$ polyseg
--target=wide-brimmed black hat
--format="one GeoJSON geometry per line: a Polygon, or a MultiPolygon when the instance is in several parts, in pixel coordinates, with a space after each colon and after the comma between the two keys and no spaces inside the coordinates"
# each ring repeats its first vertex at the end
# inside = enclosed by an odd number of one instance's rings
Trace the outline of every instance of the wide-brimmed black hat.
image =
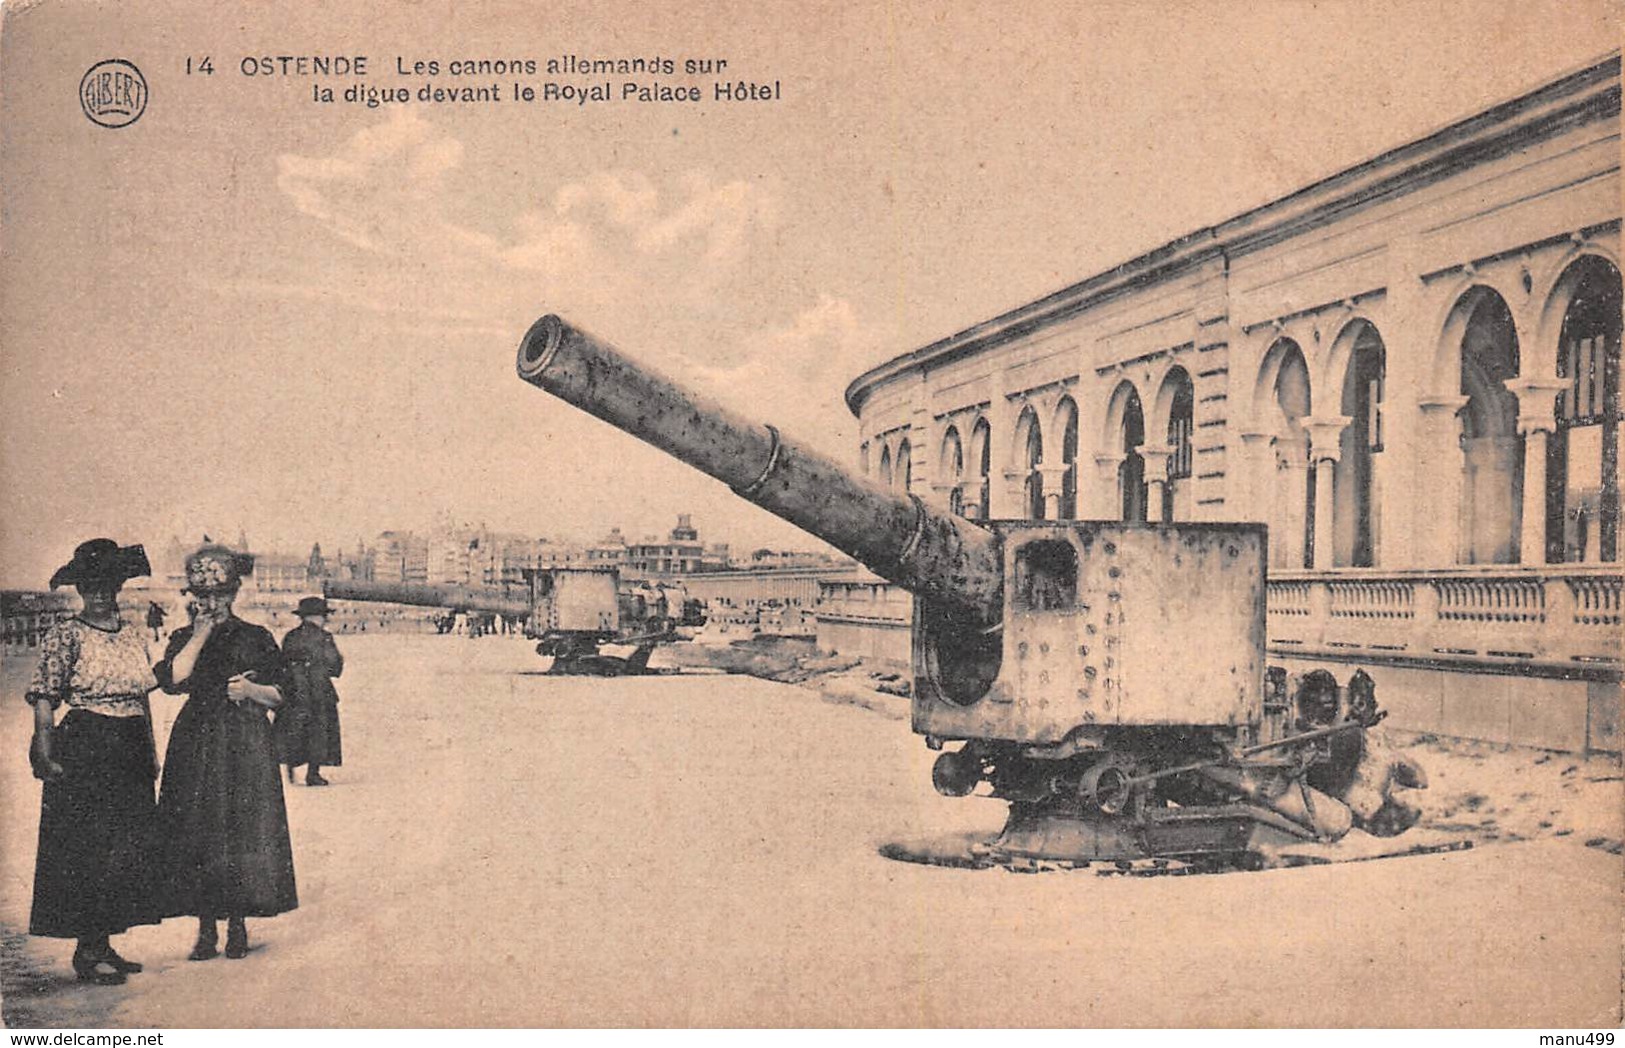
{"type": "Polygon", "coordinates": [[[300,600],[296,609],[296,614],[301,617],[326,616],[331,614],[331,609],[322,597],[307,597],[300,600]]]}
{"type": "Polygon", "coordinates": [[[150,575],[151,568],[142,545],[121,547],[113,539],[97,538],[82,543],[76,548],[72,560],[58,569],[50,578],[50,587],[54,589],[63,585],[113,581],[122,582],[131,578],[150,575]]]}

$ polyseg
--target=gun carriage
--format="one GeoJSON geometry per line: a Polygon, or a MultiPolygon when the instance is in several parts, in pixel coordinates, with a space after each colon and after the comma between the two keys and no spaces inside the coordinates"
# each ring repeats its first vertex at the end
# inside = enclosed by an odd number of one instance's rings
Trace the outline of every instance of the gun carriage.
{"type": "Polygon", "coordinates": [[[323,584],[326,599],[370,603],[388,603],[445,609],[452,614],[497,615],[522,621],[527,636],[537,638],[537,653],[549,659],[549,673],[607,676],[646,673],[654,647],[673,636],[668,594],[622,584],[615,568],[548,567],[524,569],[525,594],[511,596],[492,588],[332,579],[323,584]]]}
{"type": "Polygon", "coordinates": [[[1370,677],[1359,671],[1343,686],[1322,670],[1295,679],[1264,665],[1266,529],[1258,524],[1182,523],[1152,525],[1104,521],[972,521],[880,486],[789,440],[774,427],[749,421],[651,371],[555,315],[534,323],[518,347],[518,374],[525,380],[727,484],[736,494],[818,537],[914,594],[912,726],[939,755],[932,776],[939,793],[962,797],[983,788],[1011,803],[1007,827],[989,847],[995,856],[1081,861],[1256,856],[1295,842],[1336,840],[1357,826],[1375,835],[1397,835],[1418,818],[1403,792],[1426,784],[1414,762],[1392,757],[1366,733],[1381,719],[1370,677]]]}

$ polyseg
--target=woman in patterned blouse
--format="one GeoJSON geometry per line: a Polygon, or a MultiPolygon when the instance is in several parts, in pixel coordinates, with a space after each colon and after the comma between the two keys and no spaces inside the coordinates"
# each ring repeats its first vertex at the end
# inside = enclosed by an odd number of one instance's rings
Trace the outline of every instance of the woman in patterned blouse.
{"type": "Polygon", "coordinates": [[[151,572],[142,546],[120,547],[110,539],[95,539],[79,545],[71,562],[52,575],[51,587],[74,584],[84,605],[78,617],[57,624],[43,638],[39,665],[25,695],[35,710],[35,729],[30,754],[35,776],[44,781],[30,930],[32,935],[78,939],[72,965],[80,980],[118,984],[143,967],[118,955],[108,938],[137,924],[158,923],[160,912],[154,894],[155,811],[154,784],[157,772],[147,695],[156,685],[142,629],[121,619],[116,596],[127,579],[151,572]],[[55,710],[69,707],[60,724],[55,723],[55,710]]]}

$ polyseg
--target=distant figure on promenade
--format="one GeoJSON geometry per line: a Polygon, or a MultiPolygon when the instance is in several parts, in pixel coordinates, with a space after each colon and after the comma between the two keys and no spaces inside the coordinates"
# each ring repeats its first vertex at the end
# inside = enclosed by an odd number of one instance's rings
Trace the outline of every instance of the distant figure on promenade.
{"type": "Polygon", "coordinates": [[[39,665],[24,695],[36,714],[30,757],[35,776],[44,782],[29,934],[79,940],[71,963],[79,979],[100,984],[119,984],[143,965],[121,957],[108,939],[136,924],[157,924],[162,915],[155,891],[153,863],[156,838],[154,787],[157,771],[147,694],[157,685],[141,627],[122,621],[116,597],[126,580],[151,572],[142,546],[121,547],[111,539],[94,539],[78,545],[72,560],[53,574],[50,586],[75,585],[84,605],[77,617],[56,623],[42,638],[39,665]],[[53,724],[56,707],[69,707],[60,724],[53,724]]]}
{"type": "Polygon", "coordinates": [[[161,630],[166,618],[166,613],[161,605],[154,601],[149,601],[148,609],[146,615],[146,625],[152,632],[152,639],[155,644],[161,640],[161,630]]]}
{"type": "Polygon", "coordinates": [[[203,961],[218,955],[218,918],[228,919],[226,957],[243,958],[249,951],[245,917],[272,916],[298,907],[286,811],[267,711],[281,705],[286,673],[281,653],[269,631],[236,618],[231,609],[242,579],[252,569],[253,557],[216,545],[205,545],[185,560],[192,622],[171,635],[164,659],[153,669],[160,685],[169,693],[189,695],[171,731],[159,805],[166,915],[198,916],[199,934],[189,959],[203,961]]]}
{"type": "Polygon", "coordinates": [[[288,703],[276,714],[275,729],[279,760],[286,765],[289,782],[294,782],[294,769],[301,764],[306,766],[305,782],[307,786],[326,786],[329,782],[320,774],[323,767],[342,766],[341,732],[337,706],[339,699],[332,681],[343,673],[344,661],[332,635],[325,627],[330,608],[320,596],[301,599],[296,612],[302,622],[283,637],[283,654],[288,670],[288,703]]]}

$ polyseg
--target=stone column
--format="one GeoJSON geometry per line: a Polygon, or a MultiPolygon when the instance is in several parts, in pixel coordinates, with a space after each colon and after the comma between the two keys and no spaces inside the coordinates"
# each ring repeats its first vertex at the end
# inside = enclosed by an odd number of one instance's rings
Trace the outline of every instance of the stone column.
{"type": "Polygon", "coordinates": [[[1524,438],[1522,509],[1520,532],[1520,564],[1537,565],[1546,562],[1547,538],[1546,532],[1547,458],[1549,440],[1556,427],[1556,397],[1570,385],[1566,380],[1554,378],[1518,378],[1506,383],[1508,389],[1519,397],[1518,429],[1524,438]]]}
{"type": "MultiPolygon", "coordinates": [[[[1026,479],[1029,473],[1025,470],[1007,469],[1004,472],[1004,497],[1002,504],[1008,508],[1002,516],[1012,519],[1027,519],[1031,517],[1026,495],[1026,479]]],[[[996,495],[995,504],[1001,504],[996,495]]]]}
{"type": "Polygon", "coordinates": [[[1122,517],[1121,492],[1119,484],[1119,471],[1126,457],[1123,453],[1097,454],[1094,458],[1097,470],[1097,483],[1091,487],[1090,503],[1093,509],[1089,516],[1101,520],[1116,520],[1122,517]]]}
{"type": "Polygon", "coordinates": [[[1466,560],[1473,563],[1505,564],[1518,562],[1522,539],[1522,470],[1523,441],[1517,434],[1469,440],[1465,442],[1465,482],[1469,494],[1463,501],[1467,526],[1466,560]],[[1506,487],[1511,487],[1510,498],[1500,497],[1506,487]]]}
{"type": "MultiPolygon", "coordinates": [[[[1047,463],[1038,467],[1038,473],[1044,477],[1044,520],[1061,520],[1061,489],[1066,479],[1066,466],[1052,466],[1047,463]]],[[[1075,505],[1072,512],[1079,512],[1075,505]]]]}
{"type": "Polygon", "coordinates": [[[1352,419],[1345,416],[1306,417],[1301,422],[1310,438],[1310,468],[1314,471],[1315,503],[1313,567],[1327,570],[1335,565],[1335,473],[1341,450],[1341,435],[1352,419]]]}
{"type": "Polygon", "coordinates": [[[1304,564],[1307,516],[1307,486],[1305,474],[1308,468],[1308,440],[1302,434],[1294,436],[1278,436],[1274,445],[1276,456],[1276,518],[1272,525],[1271,544],[1281,552],[1277,565],[1292,570],[1301,570],[1304,564]]]}
{"type": "Polygon", "coordinates": [[[1147,486],[1147,522],[1152,523],[1164,523],[1163,512],[1168,475],[1168,468],[1172,453],[1170,447],[1147,445],[1138,448],[1145,465],[1145,479],[1147,486]]]}
{"type": "Polygon", "coordinates": [[[1459,395],[1424,396],[1417,402],[1420,415],[1416,429],[1417,438],[1409,453],[1413,456],[1412,494],[1414,551],[1417,567],[1442,567],[1459,563],[1463,536],[1461,511],[1464,470],[1464,458],[1461,447],[1461,424],[1458,414],[1469,398],[1459,395]]]}

